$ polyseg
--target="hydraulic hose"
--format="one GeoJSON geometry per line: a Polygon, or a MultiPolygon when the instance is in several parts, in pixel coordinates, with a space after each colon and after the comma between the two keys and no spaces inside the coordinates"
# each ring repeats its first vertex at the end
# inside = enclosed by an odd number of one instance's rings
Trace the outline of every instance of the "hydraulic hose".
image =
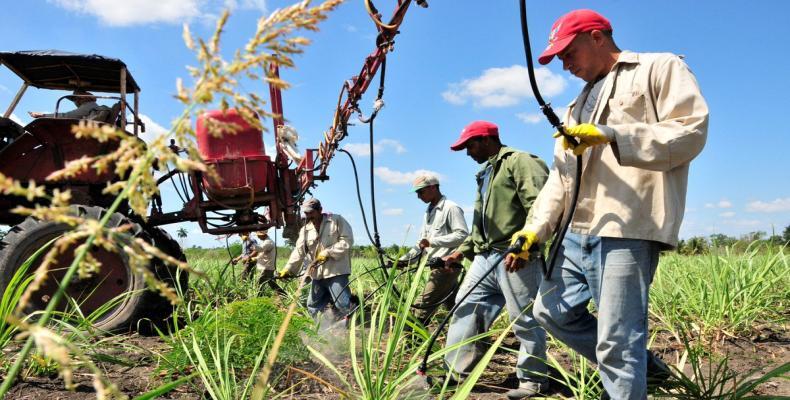
{"type": "MultiPolygon", "coordinates": [[[[526,0],[520,0],[520,14],[522,37],[526,59],[530,84],[534,95],[543,113],[554,128],[569,142],[574,146],[579,145],[575,138],[567,134],[564,126],[559,118],[552,108],[550,104],[545,102],[541,95],[536,81],[529,37],[526,9],[526,0]]],[[[549,252],[549,257],[544,269],[544,279],[550,280],[555,264],[557,256],[572,219],[577,203],[581,181],[582,169],[582,158],[580,154],[576,158],[576,173],[571,200],[570,207],[567,211],[557,222],[554,229],[554,237],[549,252]]]]}
{"type": "Polygon", "coordinates": [[[446,325],[457,309],[482,281],[492,272],[493,272],[508,254],[512,254],[519,253],[525,242],[525,238],[521,238],[517,241],[498,256],[486,272],[482,275],[478,281],[474,283],[459,301],[449,310],[447,315],[442,321],[431,336],[426,347],[424,358],[417,370],[417,374],[424,377],[425,375],[430,384],[430,378],[426,374],[428,361],[431,354],[431,348],[446,325]]]}

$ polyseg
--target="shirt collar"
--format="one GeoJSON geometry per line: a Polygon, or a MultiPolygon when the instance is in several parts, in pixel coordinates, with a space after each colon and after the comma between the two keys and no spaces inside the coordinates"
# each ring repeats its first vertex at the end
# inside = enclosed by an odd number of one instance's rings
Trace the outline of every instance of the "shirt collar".
{"type": "Polygon", "coordinates": [[[626,50],[623,50],[619,55],[615,65],[620,63],[629,64],[636,64],[640,63],[639,54],[637,53],[626,50]]]}
{"type": "Polygon", "coordinates": [[[446,196],[442,195],[440,199],[435,206],[429,204],[427,210],[429,212],[434,209],[439,210],[441,210],[443,207],[445,202],[446,196]]]}

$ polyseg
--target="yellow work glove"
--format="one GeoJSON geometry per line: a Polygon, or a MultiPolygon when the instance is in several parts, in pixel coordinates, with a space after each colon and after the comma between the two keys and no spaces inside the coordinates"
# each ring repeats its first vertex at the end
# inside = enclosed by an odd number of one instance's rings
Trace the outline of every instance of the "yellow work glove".
{"type": "Polygon", "coordinates": [[[317,263],[320,263],[325,262],[328,258],[328,253],[326,250],[322,250],[317,256],[314,261],[317,263]]]}
{"type": "Polygon", "coordinates": [[[511,246],[515,245],[519,239],[524,238],[525,240],[520,252],[513,254],[517,257],[525,260],[529,260],[529,251],[532,246],[538,242],[538,239],[536,233],[530,230],[520,230],[513,234],[511,238],[511,246]]]}
{"type": "Polygon", "coordinates": [[[278,272],[278,276],[279,278],[283,278],[291,276],[291,275],[290,271],[286,270],[282,270],[278,272]]]}
{"type": "Polygon", "coordinates": [[[611,139],[593,124],[585,123],[564,129],[567,134],[574,137],[578,140],[579,144],[574,147],[560,132],[555,132],[553,136],[554,138],[558,138],[562,137],[564,150],[572,149],[575,156],[581,155],[588,147],[609,143],[611,139]]]}

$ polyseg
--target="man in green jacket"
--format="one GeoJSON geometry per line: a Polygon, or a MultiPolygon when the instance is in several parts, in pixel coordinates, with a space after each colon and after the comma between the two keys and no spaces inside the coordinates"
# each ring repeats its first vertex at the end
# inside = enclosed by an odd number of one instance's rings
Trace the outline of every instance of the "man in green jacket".
{"type": "MultiPolygon", "coordinates": [[[[535,256],[528,265],[521,260],[513,258],[506,263],[501,256],[508,246],[510,237],[521,228],[535,199],[548,177],[548,169],[545,163],[536,156],[504,146],[499,139],[498,127],[491,122],[475,121],[464,128],[459,139],[450,148],[455,151],[466,149],[467,155],[483,166],[477,174],[477,193],[471,235],[453,252],[443,258],[447,264],[460,262],[464,258],[474,260],[457,295],[457,302],[482,278],[481,282],[459,306],[454,314],[448,331],[447,346],[451,346],[488,330],[504,306],[512,319],[516,321],[513,326],[514,333],[521,343],[516,370],[520,383],[519,387],[507,393],[509,398],[520,399],[544,393],[548,387],[545,361],[545,332],[533,318],[532,305],[541,281],[541,269],[535,256]],[[497,259],[501,260],[491,273],[483,277],[497,259]]],[[[447,353],[445,361],[455,378],[462,378],[472,370],[484,352],[479,341],[458,348],[447,353]]]]}

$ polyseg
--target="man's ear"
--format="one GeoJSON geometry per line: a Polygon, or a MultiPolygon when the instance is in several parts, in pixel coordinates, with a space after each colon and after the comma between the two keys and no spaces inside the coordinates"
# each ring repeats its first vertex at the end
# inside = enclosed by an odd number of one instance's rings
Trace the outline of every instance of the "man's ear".
{"type": "Polygon", "coordinates": [[[598,30],[593,30],[591,31],[590,32],[590,36],[596,46],[599,47],[603,46],[605,43],[607,38],[606,36],[602,31],[598,30]]]}

